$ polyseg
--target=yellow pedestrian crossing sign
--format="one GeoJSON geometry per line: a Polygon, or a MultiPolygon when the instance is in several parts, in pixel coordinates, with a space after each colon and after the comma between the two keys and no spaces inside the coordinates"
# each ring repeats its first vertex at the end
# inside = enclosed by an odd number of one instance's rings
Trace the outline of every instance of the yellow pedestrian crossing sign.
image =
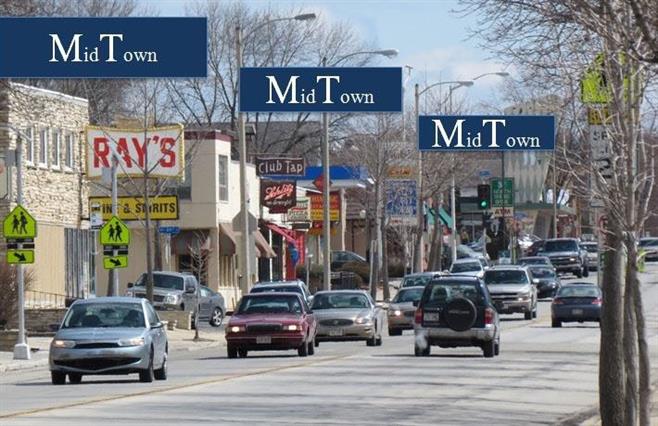
{"type": "Polygon", "coordinates": [[[105,256],[103,259],[103,265],[105,269],[127,268],[128,264],[128,256],[122,255],[118,256],[105,256]]]}
{"type": "Polygon", "coordinates": [[[3,225],[3,231],[5,239],[32,239],[36,237],[37,231],[37,222],[22,205],[17,205],[4,220],[3,225]]]}
{"type": "Polygon", "coordinates": [[[130,242],[130,231],[123,221],[121,221],[118,217],[114,216],[100,229],[100,241],[102,245],[109,246],[127,246],[130,242]]]}
{"type": "Polygon", "coordinates": [[[29,250],[11,249],[7,251],[6,258],[8,264],[34,264],[34,250],[29,250]]]}

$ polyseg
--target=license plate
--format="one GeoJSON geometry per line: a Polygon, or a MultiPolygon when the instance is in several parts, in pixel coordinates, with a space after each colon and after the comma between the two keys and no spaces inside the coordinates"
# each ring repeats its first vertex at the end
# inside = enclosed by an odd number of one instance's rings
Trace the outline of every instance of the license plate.
{"type": "Polygon", "coordinates": [[[583,310],[581,309],[572,309],[572,314],[575,315],[581,315],[583,314],[583,310]]]}
{"type": "Polygon", "coordinates": [[[271,336],[257,336],[256,339],[256,343],[259,344],[270,344],[271,342],[271,336]]]}
{"type": "Polygon", "coordinates": [[[437,312],[426,312],[423,317],[424,321],[431,322],[438,322],[439,320],[439,313],[437,312]]]}
{"type": "Polygon", "coordinates": [[[343,329],[331,329],[333,330],[329,330],[329,336],[335,337],[338,336],[342,336],[344,333],[343,329]]]}

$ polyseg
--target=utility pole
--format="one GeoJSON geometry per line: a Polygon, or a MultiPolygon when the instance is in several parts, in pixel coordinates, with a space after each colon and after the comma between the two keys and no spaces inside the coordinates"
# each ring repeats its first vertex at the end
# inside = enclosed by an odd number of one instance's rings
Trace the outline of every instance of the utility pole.
{"type": "MultiPolygon", "coordinates": [[[[112,160],[111,161],[111,208],[112,216],[117,216],[118,210],[117,170],[118,164],[114,147],[111,151],[112,160]]],[[[109,276],[108,287],[107,296],[119,296],[119,274],[118,269],[114,268],[108,270],[109,276]]],[[[115,248],[112,248],[112,256],[117,256],[119,251],[115,248]]]]}
{"type": "MultiPolygon", "coordinates": [[[[418,150],[417,156],[416,197],[417,195],[416,210],[417,229],[414,253],[414,259],[413,272],[422,272],[423,243],[422,243],[424,219],[423,211],[422,188],[423,179],[422,172],[422,151],[418,150]]],[[[419,84],[415,84],[414,97],[416,128],[417,129],[419,117],[419,96],[420,98],[419,84]]]]}
{"type": "MultiPolygon", "coordinates": [[[[16,267],[18,299],[18,340],[13,351],[13,359],[20,360],[29,360],[31,356],[30,348],[26,341],[24,306],[24,265],[18,264],[16,267]]],[[[17,175],[16,179],[17,185],[17,204],[22,206],[23,200],[23,196],[22,189],[23,185],[22,164],[23,160],[22,155],[22,140],[20,134],[17,135],[15,156],[17,175]]],[[[22,243],[17,243],[17,249],[22,249],[22,243]]]]}
{"type": "MultiPolygon", "coordinates": [[[[331,290],[331,256],[330,233],[330,167],[329,144],[329,117],[327,112],[322,112],[322,119],[323,133],[322,142],[322,162],[323,184],[322,194],[323,202],[323,290],[331,290]]],[[[327,58],[323,57],[321,66],[326,67],[327,62],[327,58]]]]}

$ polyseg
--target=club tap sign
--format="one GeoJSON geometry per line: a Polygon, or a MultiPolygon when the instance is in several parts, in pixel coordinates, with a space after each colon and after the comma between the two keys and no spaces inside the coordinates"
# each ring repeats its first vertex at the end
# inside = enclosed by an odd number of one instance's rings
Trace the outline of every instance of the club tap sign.
{"type": "Polygon", "coordinates": [[[289,68],[240,68],[240,111],[247,112],[402,112],[402,69],[391,67],[368,67],[358,68],[340,67],[306,68],[293,67],[289,68]]]}
{"type": "Polygon", "coordinates": [[[203,17],[83,17],[22,17],[18,18],[2,17],[0,23],[0,77],[91,78],[170,77],[207,77],[207,18],[203,17]]]}
{"type": "Polygon", "coordinates": [[[491,151],[514,150],[553,150],[555,145],[555,121],[553,116],[474,116],[420,116],[418,124],[418,146],[421,151],[491,151]]]}
{"type": "Polygon", "coordinates": [[[305,172],[305,162],[303,158],[264,158],[256,157],[256,172],[258,176],[304,176],[305,172]]]}
{"type": "Polygon", "coordinates": [[[103,168],[110,168],[114,152],[118,161],[117,176],[143,176],[146,169],[151,177],[179,177],[183,175],[184,169],[184,133],[182,124],[172,126],[144,129],[121,129],[89,126],[85,129],[87,146],[87,176],[91,179],[99,179],[102,175],[103,168]]]}

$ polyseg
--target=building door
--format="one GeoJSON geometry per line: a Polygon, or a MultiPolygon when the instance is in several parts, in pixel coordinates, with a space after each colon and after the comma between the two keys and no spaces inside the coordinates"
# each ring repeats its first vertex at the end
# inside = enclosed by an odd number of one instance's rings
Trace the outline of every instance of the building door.
{"type": "Polygon", "coordinates": [[[71,299],[85,298],[89,294],[91,289],[87,288],[87,284],[89,281],[91,266],[89,260],[91,231],[85,229],[65,228],[65,260],[66,264],[65,268],[66,280],[65,284],[66,298],[71,299]]]}

